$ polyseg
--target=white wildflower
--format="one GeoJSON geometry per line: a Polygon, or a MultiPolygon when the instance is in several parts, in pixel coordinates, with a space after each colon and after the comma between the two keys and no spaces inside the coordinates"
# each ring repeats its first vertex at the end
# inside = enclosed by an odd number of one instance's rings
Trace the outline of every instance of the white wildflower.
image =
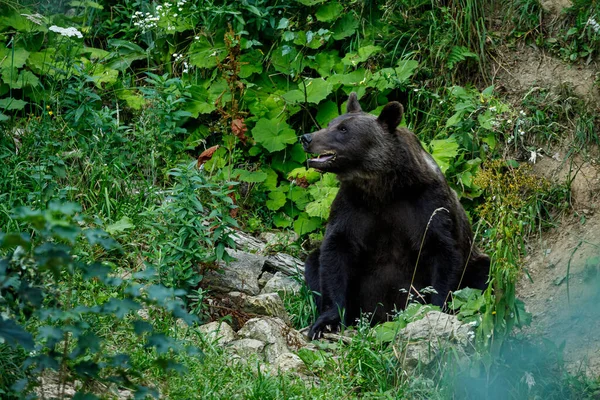
{"type": "Polygon", "coordinates": [[[496,111],[496,107],[494,106],[493,106],[489,108],[490,111],[495,112],[496,111]]]}
{"type": "Polygon", "coordinates": [[[525,115],[526,117],[526,113],[522,110],[520,110],[520,115],[524,117],[525,115]]]}
{"type": "Polygon", "coordinates": [[[75,36],[79,38],[83,38],[83,36],[81,32],[75,28],[73,27],[65,28],[59,27],[55,25],[49,26],[49,30],[58,33],[63,36],[71,37],[75,36]]]}
{"type": "Polygon", "coordinates": [[[44,17],[41,14],[37,13],[35,14],[21,14],[21,15],[26,17],[28,20],[38,25],[41,25],[44,17]]]}
{"type": "Polygon", "coordinates": [[[528,372],[525,372],[522,381],[524,380],[530,390],[536,384],[535,380],[532,374],[528,372]]]}
{"type": "Polygon", "coordinates": [[[523,136],[525,133],[523,130],[520,130],[518,131],[519,135],[523,136]]]}
{"type": "Polygon", "coordinates": [[[172,17],[178,17],[178,14],[176,13],[172,15],[174,16],[172,17]]]}
{"type": "Polygon", "coordinates": [[[536,150],[530,151],[530,155],[529,162],[532,162],[530,163],[535,164],[537,160],[538,156],[540,158],[542,158],[542,154],[540,153],[542,150],[541,148],[536,150]]]}
{"type": "Polygon", "coordinates": [[[508,120],[507,121],[508,124],[512,124],[512,120],[510,119],[508,120]]]}
{"type": "Polygon", "coordinates": [[[199,36],[195,36],[194,38],[195,40],[199,40],[201,38],[199,36]]]}
{"type": "Polygon", "coordinates": [[[592,28],[596,33],[600,33],[600,25],[591,15],[587,22],[592,28]]]}

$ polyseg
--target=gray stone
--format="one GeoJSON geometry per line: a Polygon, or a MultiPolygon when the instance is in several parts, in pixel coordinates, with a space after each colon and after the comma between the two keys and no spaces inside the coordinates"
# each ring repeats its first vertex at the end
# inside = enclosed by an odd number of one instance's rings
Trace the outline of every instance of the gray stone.
{"type": "Polygon", "coordinates": [[[297,350],[307,344],[305,337],[297,331],[286,325],[284,321],[279,318],[273,317],[264,317],[260,318],[254,318],[248,321],[238,333],[239,337],[258,340],[265,343],[265,358],[269,363],[273,363],[282,354],[297,350]]]}
{"type": "Polygon", "coordinates": [[[285,294],[296,294],[300,292],[301,288],[301,284],[297,281],[285,275],[281,272],[276,272],[274,276],[266,283],[260,293],[279,293],[280,295],[285,294]]]}
{"type": "Polygon", "coordinates": [[[224,345],[231,342],[235,340],[235,334],[232,328],[227,323],[223,322],[214,321],[199,327],[198,331],[202,333],[209,342],[213,342],[219,345],[224,345]]]}
{"type": "Polygon", "coordinates": [[[228,253],[236,259],[228,264],[223,263],[219,263],[220,271],[208,271],[205,275],[204,280],[208,285],[211,290],[224,293],[233,291],[237,291],[253,295],[259,294],[260,290],[258,283],[258,279],[261,273],[265,261],[265,257],[230,249],[227,249],[228,253]]]}
{"type": "Polygon", "coordinates": [[[263,272],[258,281],[259,285],[259,287],[261,288],[261,292],[262,294],[262,290],[269,280],[271,280],[274,276],[272,273],[268,272],[263,272]]]}
{"type": "Polygon", "coordinates": [[[302,374],[307,371],[306,365],[299,356],[293,353],[283,353],[275,359],[271,367],[271,371],[275,374],[282,373],[288,373],[293,372],[302,374]]]}
{"type": "Polygon", "coordinates": [[[262,354],[265,347],[265,343],[259,340],[254,339],[250,338],[242,338],[229,343],[229,348],[233,350],[234,353],[243,358],[254,356],[258,356],[259,359],[264,359],[262,354]]]}
{"type": "Polygon", "coordinates": [[[287,231],[289,232],[282,231],[277,232],[263,232],[259,235],[259,239],[265,242],[267,247],[284,246],[288,246],[293,243],[297,241],[299,238],[298,234],[293,231],[287,231]]]}
{"type": "Polygon", "coordinates": [[[437,311],[429,311],[423,319],[409,323],[404,329],[400,330],[398,337],[399,346],[404,350],[401,353],[401,360],[406,367],[413,368],[420,364],[429,365],[441,351],[451,346],[460,353],[465,354],[472,348],[472,342],[474,338],[474,326],[470,324],[459,321],[456,316],[447,314],[437,311]]]}
{"type": "Polygon", "coordinates": [[[229,292],[229,298],[243,311],[252,315],[280,317],[285,323],[289,323],[289,317],[284,307],[283,301],[277,293],[270,293],[254,296],[250,296],[237,292],[229,292]]]}

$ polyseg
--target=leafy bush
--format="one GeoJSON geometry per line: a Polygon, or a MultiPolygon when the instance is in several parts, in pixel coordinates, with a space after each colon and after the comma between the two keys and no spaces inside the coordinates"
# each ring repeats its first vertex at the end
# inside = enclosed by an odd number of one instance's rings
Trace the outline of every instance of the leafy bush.
{"type": "MultiPolygon", "coordinates": [[[[60,373],[61,383],[78,379],[82,382],[81,393],[92,391],[89,384],[95,380],[136,387],[139,392],[157,395],[156,390],[142,387],[128,380],[135,377],[130,373],[131,361],[129,355],[112,349],[94,321],[107,318],[114,325],[126,325],[148,349],[156,351],[155,365],[167,370],[178,366],[168,361],[171,349],[184,350],[182,344],[154,329],[151,324],[139,318],[132,318],[132,314],[144,307],[163,307],[175,316],[191,324],[196,319],[185,311],[180,297],[186,292],[154,284],[145,285],[120,278],[107,264],[86,259],[85,252],[75,253],[75,247],[83,246],[86,251],[107,255],[119,251],[119,245],[103,231],[93,227],[93,222],[85,219],[80,213],[81,209],[76,204],[51,202],[46,210],[16,209],[15,217],[32,228],[31,233],[0,233],[0,248],[4,255],[0,262],[0,298],[2,302],[2,315],[0,323],[0,338],[4,344],[30,352],[24,357],[18,358],[19,370],[25,370],[28,374],[15,382],[7,381],[1,390],[9,394],[25,393],[37,384],[34,378],[46,370],[54,370],[60,373]],[[77,287],[82,284],[110,288],[112,295],[102,301],[77,302],[77,287]]],[[[140,280],[153,276],[153,272],[149,269],[134,275],[140,280]]]]}

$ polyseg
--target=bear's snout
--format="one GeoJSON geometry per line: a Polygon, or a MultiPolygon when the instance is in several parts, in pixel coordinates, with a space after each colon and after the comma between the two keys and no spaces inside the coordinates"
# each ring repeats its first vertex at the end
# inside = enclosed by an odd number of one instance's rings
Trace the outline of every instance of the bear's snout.
{"type": "Polygon", "coordinates": [[[312,140],[312,134],[303,134],[300,139],[304,149],[306,151],[312,140]]]}

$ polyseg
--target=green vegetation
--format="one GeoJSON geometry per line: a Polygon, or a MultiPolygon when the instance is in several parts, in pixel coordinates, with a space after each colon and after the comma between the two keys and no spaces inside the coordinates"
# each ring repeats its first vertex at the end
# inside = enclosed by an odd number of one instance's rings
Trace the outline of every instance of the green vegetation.
{"type": "MultiPolygon", "coordinates": [[[[482,398],[497,393],[515,398],[592,398],[600,393],[599,381],[565,374],[559,349],[541,347],[511,336],[514,327],[528,324],[528,315],[514,293],[528,237],[544,229],[570,207],[570,186],[537,181],[525,165],[572,131],[573,154],[599,144],[599,120],[582,99],[536,87],[522,99],[509,98],[492,86],[491,67],[497,48],[532,42],[573,64],[597,59],[600,48],[600,7],[595,0],[576,0],[559,21],[548,27],[538,0],[432,2],[428,0],[375,1],[369,0],[323,0],[36,1],[0,2],[0,398],[19,398],[36,386],[38,377],[54,370],[60,382],[75,382],[82,395],[99,396],[105,388],[130,388],[140,396],[227,398],[482,398]],[[459,316],[477,326],[477,352],[466,362],[447,352],[435,367],[409,374],[401,368],[390,335],[415,318],[413,308],[378,330],[361,323],[350,342],[322,346],[317,352],[300,351],[313,381],[262,372],[257,363],[232,365],[221,348],[206,342],[193,325],[210,318],[205,301],[211,290],[202,283],[203,272],[231,259],[226,249],[234,244],[228,233],[233,227],[254,233],[273,229],[294,230],[301,238],[287,250],[296,253],[320,240],[337,187],[335,176],[307,169],[299,135],[319,128],[342,112],[348,93],[355,91],[366,111],[377,113],[390,100],[401,100],[407,110],[403,124],[416,132],[466,206],[484,250],[493,258],[491,286],[483,295],[456,293],[453,306],[459,316]],[[541,377],[535,386],[521,380],[525,373],[541,377]]],[[[304,287],[300,294],[284,298],[295,328],[305,327],[315,315],[311,295],[304,287]]],[[[597,262],[587,269],[595,275],[597,262]]]]}

